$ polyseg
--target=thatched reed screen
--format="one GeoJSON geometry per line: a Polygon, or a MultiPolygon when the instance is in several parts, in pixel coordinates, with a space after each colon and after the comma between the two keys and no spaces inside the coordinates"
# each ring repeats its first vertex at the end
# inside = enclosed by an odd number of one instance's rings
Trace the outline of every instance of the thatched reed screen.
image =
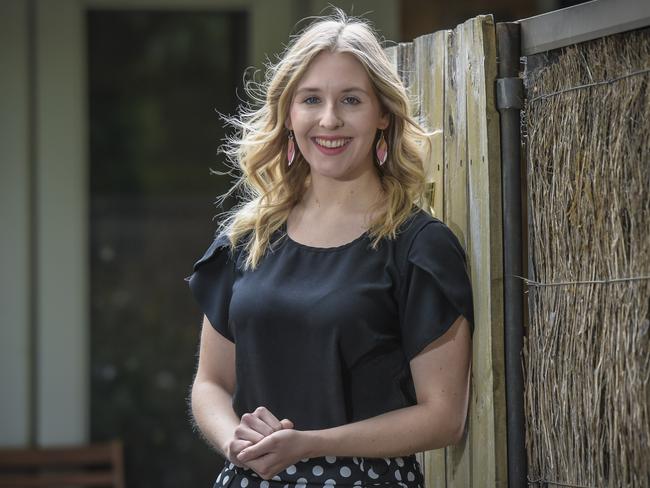
{"type": "Polygon", "coordinates": [[[433,137],[433,154],[426,167],[426,176],[430,191],[430,201],[426,209],[449,225],[467,251],[474,295],[475,321],[472,366],[472,382],[467,434],[460,446],[428,452],[420,457],[425,473],[427,488],[507,487],[506,429],[503,336],[503,289],[501,199],[501,170],[498,114],[495,107],[494,90],[496,75],[496,38],[493,17],[488,15],[468,20],[453,30],[439,31],[387,49],[415,102],[415,110],[428,130],[437,132],[433,137]]]}
{"type": "Polygon", "coordinates": [[[525,353],[527,440],[530,486],[650,487],[650,309],[650,29],[645,29],[603,38],[528,58],[525,75],[527,95],[526,114],[529,214],[529,323],[525,353]]]}

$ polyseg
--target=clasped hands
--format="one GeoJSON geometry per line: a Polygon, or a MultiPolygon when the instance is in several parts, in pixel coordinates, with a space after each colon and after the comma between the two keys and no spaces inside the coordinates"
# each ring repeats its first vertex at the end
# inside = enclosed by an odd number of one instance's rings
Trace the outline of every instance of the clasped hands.
{"type": "Polygon", "coordinates": [[[246,467],[251,469],[264,479],[269,479],[299,460],[308,456],[309,452],[308,438],[303,431],[295,430],[292,422],[288,419],[278,420],[267,408],[260,406],[253,412],[244,414],[234,432],[233,437],[226,446],[225,453],[230,462],[240,467],[246,467]]]}

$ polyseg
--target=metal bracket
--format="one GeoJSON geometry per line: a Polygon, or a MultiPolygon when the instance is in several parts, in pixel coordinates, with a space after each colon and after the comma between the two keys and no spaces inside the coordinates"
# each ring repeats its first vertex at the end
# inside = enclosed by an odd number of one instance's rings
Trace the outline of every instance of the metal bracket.
{"type": "Polygon", "coordinates": [[[521,110],[523,107],[523,79],[516,77],[518,78],[501,78],[496,80],[496,98],[497,108],[499,111],[509,109],[521,110]]]}

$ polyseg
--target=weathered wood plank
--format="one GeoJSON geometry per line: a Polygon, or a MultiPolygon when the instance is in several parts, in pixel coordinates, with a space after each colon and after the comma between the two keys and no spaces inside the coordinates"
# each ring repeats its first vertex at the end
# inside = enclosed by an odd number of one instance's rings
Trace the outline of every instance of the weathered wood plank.
{"type": "Polygon", "coordinates": [[[384,51],[391,64],[397,68],[397,46],[392,46],[385,48],[384,51]]]}
{"type": "Polygon", "coordinates": [[[426,488],[446,488],[446,481],[447,477],[446,468],[446,449],[436,449],[438,450],[428,451],[425,454],[424,475],[426,488]]]}
{"type": "Polygon", "coordinates": [[[433,137],[431,158],[425,164],[426,183],[437,185],[428,209],[447,223],[467,251],[475,301],[475,328],[473,351],[472,385],[467,435],[459,446],[429,452],[419,456],[425,474],[427,487],[505,487],[507,483],[507,467],[505,393],[503,353],[503,294],[501,196],[501,179],[498,114],[495,108],[494,87],[496,76],[496,41],[492,16],[481,16],[469,20],[452,31],[440,31],[388,49],[387,53],[394,62],[409,93],[416,104],[414,112],[427,130],[443,129],[441,138],[433,137]]]}
{"type": "MultiPolygon", "coordinates": [[[[412,92],[415,79],[413,75],[414,69],[414,65],[413,61],[414,55],[414,47],[412,42],[408,42],[404,43],[399,43],[397,47],[397,63],[399,75],[413,102],[414,98],[412,92]]],[[[412,102],[411,107],[414,112],[419,111],[419,104],[413,103],[412,102]]]]}
{"type": "Polygon", "coordinates": [[[446,57],[446,40],[448,35],[447,31],[440,31],[414,39],[415,72],[417,91],[417,99],[420,107],[419,120],[427,130],[433,133],[430,137],[431,147],[430,157],[425,161],[425,181],[428,189],[426,209],[435,216],[443,220],[443,174],[444,154],[443,135],[444,113],[444,81],[446,57]]]}
{"type": "MultiPolygon", "coordinates": [[[[417,79],[417,99],[420,105],[419,119],[428,131],[439,131],[431,136],[431,153],[429,158],[425,163],[425,180],[429,188],[428,201],[425,207],[431,214],[443,220],[443,184],[444,150],[442,131],[444,122],[444,80],[446,68],[448,31],[438,31],[438,32],[420,37],[414,40],[415,75],[417,79]]],[[[427,487],[446,488],[446,453],[444,448],[424,453],[424,473],[427,487]]]]}
{"type": "Polygon", "coordinates": [[[496,38],[493,18],[489,15],[477,17],[466,22],[474,47],[470,50],[466,84],[467,101],[469,180],[469,254],[475,305],[475,330],[473,346],[473,383],[471,405],[472,487],[507,487],[507,464],[503,332],[503,289],[501,168],[498,113],[495,106],[494,89],[496,74],[496,38]]]}
{"type": "Polygon", "coordinates": [[[445,149],[443,194],[444,192],[444,221],[458,237],[462,245],[466,248],[467,241],[466,230],[467,175],[465,167],[465,155],[466,151],[465,140],[466,121],[465,116],[465,74],[460,48],[462,41],[462,30],[456,29],[450,33],[448,49],[450,56],[445,79],[445,110],[444,143],[445,149]]]}
{"type": "MultiPolygon", "coordinates": [[[[455,35],[454,54],[455,61],[454,68],[456,94],[456,113],[455,124],[456,136],[454,140],[455,148],[455,158],[446,160],[446,171],[450,176],[446,177],[445,194],[446,207],[445,221],[456,234],[465,248],[469,249],[468,234],[468,194],[467,155],[468,149],[467,136],[467,127],[470,122],[467,110],[468,99],[467,90],[467,77],[469,53],[474,47],[472,43],[471,30],[466,23],[458,26],[454,31],[455,35]]],[[[470,465],[470,458],[468,436],[472,434],[468,432],[460,444],[448,448],[447,458],[448,488],[465,488],[471,486],[470,465]]]]}

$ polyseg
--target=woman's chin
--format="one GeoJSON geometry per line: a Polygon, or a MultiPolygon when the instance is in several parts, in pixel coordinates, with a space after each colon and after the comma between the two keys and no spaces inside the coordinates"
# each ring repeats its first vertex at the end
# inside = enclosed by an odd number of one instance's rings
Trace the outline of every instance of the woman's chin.
{"type": "Polygon", "coordinates": [[[358,165],[351,166],[340,162],[318,162],[314,164],[310,164],[310,170],[312,177],[320,177],[340,181],[348,181],[353,180],[361,176],[368,169],[358,165]]]}

